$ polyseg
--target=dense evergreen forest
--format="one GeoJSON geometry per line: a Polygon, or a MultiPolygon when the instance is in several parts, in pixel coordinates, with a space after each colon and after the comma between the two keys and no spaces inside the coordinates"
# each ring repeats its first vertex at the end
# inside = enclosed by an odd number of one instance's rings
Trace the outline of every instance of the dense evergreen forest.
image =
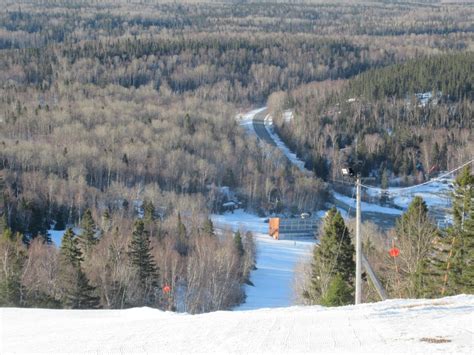
{"type": "Polygon", "coordinates": [[[474,75],[474,56],[472,52],[423,57],[403,63],[367,71],[349,80],[324,81],[314,85],[307,90],[297,89],[288,95],[279,94],[269,101],[276,111],[279,132],[317,174],[324,179],[339,178],[341,166],[352,163],[365,177],[374,176],[381,182],[382,176],[413,178],[423,181],[431,174],[450,169],[470,159],[474,150],[473,121],[474,75]],[[293,106],[296,119],[286,123],[277,113],[285,107],[293,106]]]}
{"type": "Polygon", "coordinates": [[[417,2],[229,1],[0,1],[0,96],[1,250],[5,251],[0,278],[0,305],[84,308],[91,307],[119,308],[144,305],[189,311],[194,313],[227,308],[243,300],[242,286],[254,264],[255,252],[252,236],[244,233],[237,238],[229,234],[217,237],[207,215],[220,210],[231,194],[254,212],[275,210],[275,194],[281,197],[278,205],[294,212],[319,210],[326,202],[328,186],[324,180],[336,176],[337,166],[347,159],[364,160],[364,173],[385,170],[397,175],[415,175],[427,172],[434,163],[442,170],[464,159],[472,150],[472,63],[474,8],[469,4],[446,4],[436,1],[417,2]],[[278,150],[246,134],[235,119],[237,114],[268,101],[283,137],[321,177],[313,180],[295,169],[278,150]],[[436,102],[420,107],[411,96],[420,90],[433,92],[436,102]],[[49,229],[67,230],[61,250],[50,244],[49,229]],[[289,107],[296,112],[292,124],[284,124],[278,114],[289,107]],[[170,286],[170,294],[162,291],[165,284],[170,286]],[[432,73],[442,74],[435,81],[432,73]]]}

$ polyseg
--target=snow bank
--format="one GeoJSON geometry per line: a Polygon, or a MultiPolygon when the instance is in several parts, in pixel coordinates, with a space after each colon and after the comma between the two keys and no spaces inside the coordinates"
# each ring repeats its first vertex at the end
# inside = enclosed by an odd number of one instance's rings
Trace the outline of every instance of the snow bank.
{"type": "Polygon", "coordinates": [[[474,296],[462,295],[434,300],[392,300],[371,304],[333,308],[315,306],[268,309],[252,311],[218,312],[199,315],[174,314],[147,308],[124,310],[105,310],[85,311],[0,308],[0,354],[19,353],[220,353],[329,353],[458,353],[473,354],[473,339],[472,330],[474,306],[474,296]]]}

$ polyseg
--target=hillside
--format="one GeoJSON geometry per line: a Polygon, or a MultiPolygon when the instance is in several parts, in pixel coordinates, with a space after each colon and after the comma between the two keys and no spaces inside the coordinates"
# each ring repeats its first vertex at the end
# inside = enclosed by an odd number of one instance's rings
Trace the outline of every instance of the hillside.
{"type": "Polygon", "coordinates": [[[474,296],[461,295],[435,300],[391,300],[379,303],[333,308],[326,308],[318,306],[265,309],[254,311],[217,312],[199,315],[175,314],[148,308],[138,308],[126,310],[107,310],[85,311],[3,308],[0,312],[1,353],[64,353],[68,352],[93,353],[299,353],[307,352],[362,353],[473,353],[472,327],[474,306],[474,296]]]}

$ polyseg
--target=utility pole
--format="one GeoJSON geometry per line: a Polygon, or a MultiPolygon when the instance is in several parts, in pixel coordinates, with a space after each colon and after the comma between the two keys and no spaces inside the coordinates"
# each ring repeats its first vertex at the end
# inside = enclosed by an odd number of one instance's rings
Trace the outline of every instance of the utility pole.
{"type": "Polygon", "coordinates": [[[355,297],[355,304],[361,304],[362,274],[361,276],[362,268],[362,252],[360,231],[361,227],[361,181],[360,174],[357,174],[356,183],[356,274],[355,297]]]}

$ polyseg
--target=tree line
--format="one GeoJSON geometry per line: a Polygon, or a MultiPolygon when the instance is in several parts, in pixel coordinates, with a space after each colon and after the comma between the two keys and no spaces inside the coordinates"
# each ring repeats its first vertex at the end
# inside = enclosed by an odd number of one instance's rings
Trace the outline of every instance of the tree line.
{"type": "Polygon", "coordinates": [[[97,211],[85,210],[78,228],[61,226],[66,229],[59,246],[54,244],[47,233],[28,238],[18,232],[14,233],[7,225],[2,202],[0,245],[1,258],[0,287],[0,306],[8,306],[83,309],[103,308],[112,309],[146,306],[183,312],[198,313],[227,309],[242,302],[245,297],[242,286],[249,281],[249,272],[255,268],[256,248],[252,234],[226,233],[217,235],[210,220],[202,217],[184,218],[179,215],[163,219],[159,218],[152,202],[144,201],[142,209],[143,216],[132,223],[118,214],[105,210],[100,217],[97,211]]]}

